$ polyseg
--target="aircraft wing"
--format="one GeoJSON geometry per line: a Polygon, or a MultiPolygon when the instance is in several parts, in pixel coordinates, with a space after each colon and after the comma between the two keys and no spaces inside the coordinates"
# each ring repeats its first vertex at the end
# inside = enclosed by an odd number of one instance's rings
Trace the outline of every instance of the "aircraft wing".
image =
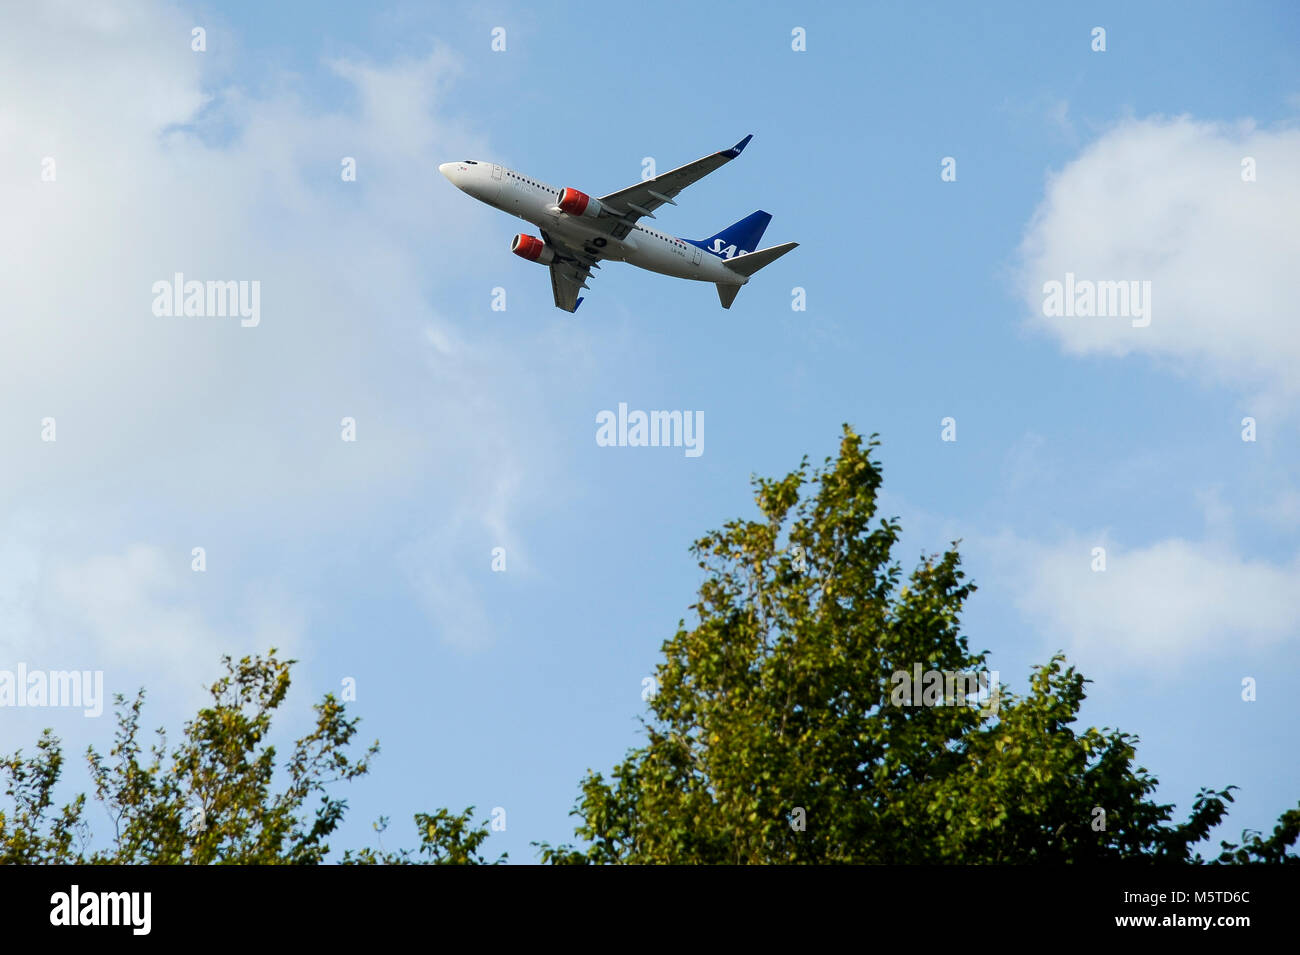
{"type": "Polygon", "coordinates": [[[598,268],[599,256],[584,249],[578,249],[555,239],[545,231],[541,231],[542,237],[555,254],[555,260],[549,265],[555,305],[568,312],[575,312],[582,300],[581,295],[593,268],[598,268]]]}
{"type": "Polygon", "coordinates": [[[751,133],[731,148],[714,153],[661,175],[599,198],[604,211],[611,213],[608,219],[610,235],[622,239],[641,216],[655,217],[653,212],[663,204],[675,204],[674,197],[687,187],[738,156],[752,138],[751,133]]]}

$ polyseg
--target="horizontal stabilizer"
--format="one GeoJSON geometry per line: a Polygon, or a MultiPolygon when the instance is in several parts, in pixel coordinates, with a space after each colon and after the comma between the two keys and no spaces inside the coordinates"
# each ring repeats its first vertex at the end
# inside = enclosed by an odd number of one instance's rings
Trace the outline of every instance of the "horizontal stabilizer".
{"type": "Polygon", "coordinates": [[[723,308],[729,309],[734,301],[739,291],[742,286],[729,284],[717,283],[716,286],[719,298],[723,308]]]}
{"type": "Polygon", "coordinates": [[[734,257],[723,262],[726,268],[746,277],[751,276],[756,272],[798,246],[798,242],[790,242],[734,257]]]}

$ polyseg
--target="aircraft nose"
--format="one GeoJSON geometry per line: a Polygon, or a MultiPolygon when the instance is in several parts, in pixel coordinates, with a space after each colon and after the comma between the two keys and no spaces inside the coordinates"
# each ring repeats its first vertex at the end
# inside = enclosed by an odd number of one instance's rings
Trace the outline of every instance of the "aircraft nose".
{"type": "Polygon", "coordinates": [[[450,181],[455,183],[454,173],[455,173],[456,164],[452,162],[447,162],[442,164],[438,168],[439,172],[450,181]]]}

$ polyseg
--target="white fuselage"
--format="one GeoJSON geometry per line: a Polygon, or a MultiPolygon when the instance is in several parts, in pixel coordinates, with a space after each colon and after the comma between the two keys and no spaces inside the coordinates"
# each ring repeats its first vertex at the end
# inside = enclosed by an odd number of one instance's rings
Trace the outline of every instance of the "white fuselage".
{"type": "Polygon", "coordinates": [[[564,243],[593,252],[603,259],[622,261],[655,272],[680,278],[731,285],[745,285],[749,278],[726,267],[722,258],[691,243],[638,223],[620,240],[609,234],[609,219],[570,215],[558,208],[560,189],[497,164],[475,161],[442,163],[439,169],[455,186],[477,199],[539,227],[564,243]]]}

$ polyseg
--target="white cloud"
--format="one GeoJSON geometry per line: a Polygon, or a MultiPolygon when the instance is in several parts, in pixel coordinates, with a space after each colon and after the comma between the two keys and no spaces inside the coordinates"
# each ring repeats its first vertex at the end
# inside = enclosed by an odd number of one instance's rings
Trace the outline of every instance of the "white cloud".
{"type": "Polygon", "coordinates": [[[1137,547],[1124,547],[1102,532],[1092,536],[1070,535],[1052,542],[1031,541],[1009,535],[981,541],[981,549],[995,558],[1020,610],[1040,628],[1047,643],[1065,648],[1078,660],[1173,666],[1238,646],[1264,647],[1300,637],[1300,556],[1286,564],[1245,557],[1227,542],[1172,538],[1137,547]],[[1093,571],[1093,548],[1105,547],[1105,571],[1093,571]]]}
{"type": "Polygon", "coordinates": [[[5,517],[0,546],[0,665],[11,666],[17,661],[58,669],[103,669],[112,692],[132,694],[140,684],[192,701],[218,670],[219,656],[263,652],[272,645],[288,656],[302,651],[306,617],[304,609],[291,599],[259,583],[237,585],[237,599],[230,599],[228,577],[192,571],[189,552],[136,541],[122,544],[119,551],[104,552],[87,543],[76,526],[67,521],[52,521],[26,511],[5,517]],[[221,612],[221,604],[230,605],[231,612],[221,612]]]}
{"type": "MultiPolygon", "coordinates": [[[[265,97],[205,84],[205,57],[189,50],[190,22],[171,6],[142,4],[119,10],[54,4],[0,16],[0,254],[5,260],[6,325],[0,350],[1,499],[20,500],[33,516],[7,559],[27,575],[0,581],[0,621],[21,625],[34,645],[75,629],[88,646],[120,659],[188,660],[212,673],[218,650],[250,633],[269,642],[295,639],[303,624],[293,604],[232,586],[223,595],[241,606],[186,592],[188,568],[174,538],[228,536],[254,558],[261,543],[355,531],[376,551],[393,538],[427,537],[429,567],[455,565],[462,545],[431,536],[451,512],[471,553],[485,555],[504,539],[512,546],[511,569],[527,566],[509,525],[553,455],[536,382],[568,359],[581,332],[553,341],[543,329],[501,343],[485,330],[430,305],[447,285],[482,267],[450,253],[489,242],[487,210],[479,213],[436,172],[446,158],[493,152],[477,132],[443,118],[443,104],[461,69],[447,51],[386,65],[338,60],[329,67],[354,88],[356,105],[306,104],[290,82],[267,81],[265,97]],[[261,281],[261,325],[242,329],[237,319],[155,317],[152,284],[177,272],[196,279],[261,281]],[[357,158],[358,180],[344,184],[339,176],[342,156],[357,158]],[[424,523],[405,506],[415,499],[439,502],[424,523]],[[339,440],[343,416],[358,420],[355,445],[339,440]],[[57,419],[57,442],[40,441],[41,418],[57,419]],[[54,157],[58,179],[41,182],[42,158],[54,157]]],[[[330,565],[328,545],[286,569],[310,593],[313,569],[330,565]]],[[[472,616],[485,602],[471,572],[455,592],[472,616]]],[[[416,586],[412,595],[435,615],[447,609],[416,586]]],[[[0,635],[0,656],[18,649],[17,629],[0,635]]],[[[237,57],[237,35],[223,38],[227,66],[237,57]]],[[[502,232],[500,265],[510,267],[502,232]]]]}
{"type": "Polygon", "coordinates": [[[1046,194],[1029,225],[1020,250],[1019,287],[1031,314],[1030,325],[1047,330],[1069,354],[1151,355],[1252,392],[1280,398],[1300,392],[1300,325],[1295,318],[1295,303],[1300,300],[1300,273],[1295,260],[1295,228],[1300,219],[1300,128],[1259,129],[1247,121],[1232,126],[1180,117],[1122,121],[1047,181],[1046,194]],[[1044,282],[1063,281],[1067,272],[1092,281],[1150,280],[1153,318],[1146,328],[1119,318],[1044,317],[1044,282]],[[1242,182],[1242,158],[1255,159],[1258,181],[1242,182]]]}
{"type": "Polygon", "coordinates": [[[212,635],[201,615],[191,606],[173,603],[181,589],[180,560],[169,560],[158,547],[134,543],[118,554],[97,555],[77,564],[55,563],[48,581],[50,600],[47,609],[58,612],[73,624],[69,630],[104,655],[114,659],[137,658],[141,655],[163,653],[172,658],[210,661],[215,659],[212,635]]]}
{"type": "MultiPolygon", "coordinates": [[[[1300,331],[1293,304],[1300,299],[1300,273],[1294,262],[1294,224],[1300,221],[1300,128],[1259,129],[1249,120],[1231,126],[1184,117],[1125,120],[1108,131],[1050,179],[1020,248],[1019,289],[1030,311],[1029,324],[1052,335],[1073,355],[1146,356],[1250,394],[1255,413],[1281,411],[1300,393],[1300,331]],[[1067,273],[1092,281],[1150,281],[1151,323],[1138,328],[1127,318],[1043,316],[1044,282],[1063,281],[1067,273]],[[1242,159],[1254,159],[1256,182],[1242,181],[1242,159]]],[[[1009,581],[1018,607],[1040,627],[1049,641],[1102,665],[1110,661],[1175,664],[1240,645],[1263,648],[1300,635],[1300,557],[1279,563],[1248,556],[1238,548],[1231,511],[1215,487],[1198,494],[1207,521],[1204,540],[1170,538],[1135,547],[1096,535],[1068,534],[1052,542],[1007,536],[983,542],[1009,581]],[[1092,571],[1092,548],[1106,547],[1106,571],[1092,571]]],[[[1278,498],[1276,510],[1288,512],[1291,494],[1278,498]]]]}
{"type": "Polygon", "coordinates": [[[1290,528],[1300,524],[1300,491],[1293,489],[1286,489],[1279,492],[1268,502],[1263,505],[1260,509],[1265,516],[1276,523],[1290,528]]]}

